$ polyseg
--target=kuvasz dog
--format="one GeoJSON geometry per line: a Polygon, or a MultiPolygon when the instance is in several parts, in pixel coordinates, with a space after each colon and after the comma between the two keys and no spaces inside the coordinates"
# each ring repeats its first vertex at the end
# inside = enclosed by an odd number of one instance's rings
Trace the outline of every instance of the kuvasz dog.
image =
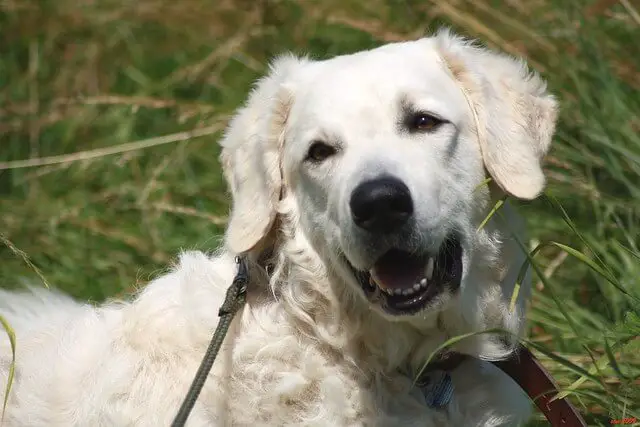
{"type": "MultiPolygon", "coordinates": [[[[188,422],[188,426],[489,426],[518,424],[530,416],[530,401],[513,380],[486,361],[505,358],[514,350],[511,341],[484,333],[457,342],[452,349],[469,357],[453,368],[422,380],[415,378],[430,354],[451,337],[497,327],[519,334],[522,330],[526,280],[512,305],[511,301],[524,257],[515,236],[523,231],[512,206],[506,205],[484,225],[488,213],[500,198],[533,199],[545,185],[541,162],[551,143],[558,107],[542,79],[519,60],[481,48],[443,29],[433,36],[324,60],[283,56],[276,60],[230,123],[222,142],[221,162],[234,201],[223,245],[215,254],[183,253],[171,272],[154,280],[132,300],[93,307],[47,289],[0,293],[0,313],[12,324],[17,337],[16,373],[4,419],[4,426],[169,426],[183,400],[218,321],[218,309],[236,272],[235,255],[248,254],[251,275],[246,306],[238,313],[188,422]]],[[[11,354],[8,340],[0,336],[0,382],[7,380],[11,354]]]]}

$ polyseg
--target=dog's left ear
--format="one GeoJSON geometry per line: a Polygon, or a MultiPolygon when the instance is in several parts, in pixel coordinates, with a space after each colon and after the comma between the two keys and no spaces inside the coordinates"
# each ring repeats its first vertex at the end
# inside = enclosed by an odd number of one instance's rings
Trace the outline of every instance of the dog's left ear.
{"type": "Polygon", "coordinates": [[[481,129],[478,130],[483,159],[486,168],[498,186],[509,195],[522,199],[533,199],[541,193],[545,185],[545,179],[542,168],[543,157],[548,152],[555,129],[558,112],[556,99],[546,91],[546,84],[536,73],[532,73],[523,61],[475,46],[470,42],[454,35],[447,29],[436,34],[436,45],[447,67],[465,91],[472,104],[481,129]]]}
{"type": "Polygon", "coordinates": [[[246,103],[232,119],[221,142],[222,149],[221,160],[224,174],[232,194],[233,204],[225,238],[227,246],[235,253],[241,253],[251,250],[267,236],[275,221],[277,204],[280,196],[282,181],[280,166],[281,154],[285,127],[291,105],[293,101],[291,90],[288,84],[295,70],[307,61],[290,56],[283,56],[273,62],[267,75],[258,81],[246,103]]]}

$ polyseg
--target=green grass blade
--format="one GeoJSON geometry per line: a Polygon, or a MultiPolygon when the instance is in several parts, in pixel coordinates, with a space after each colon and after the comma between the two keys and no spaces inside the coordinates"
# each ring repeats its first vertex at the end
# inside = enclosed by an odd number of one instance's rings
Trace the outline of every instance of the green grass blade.
{"type": "Polygon", "coordinates": [[[617,241],[613,242],[627,253],[638,260],[639,262],[640,260],[640,253],[628,247],[617,241]]]}
{"type": "Polygon", "coordinates": [[[527,340],[527,344],[546,356],[565,367],[569,370],[580,376],[590,380],[604,388],[604,386],[600,378],[599,378],[592,373],[563,357],[559,356],[553,352],[548,350],[543,346],[534,342],[527,340]]]}
{"type": "Polygon", "coordinates": [[[487,177],[479,184],[475,187],[474,192],[488,185],[492,180],[492,178],[491,177],[487,177]]]}
{"type": "Polygon", "coordinates": [[[611,366],[613,370],[617,373],[619,377],[624,379],[628,379],[628,377],[622,373],[622,372],[613,353],[613,351],[606,336],[604,338],[604,346],[609,365],[611,366]]]}
{"type": "Polygon", "coordinates": [[[497,201],[487,215],[480,224],[477,229],[477,231],[479,231],[483,229],[488,222],[498,211],[504,204],[507,198],[506,196],[497,201]]]}
{"type": "Polygon", "coordinates": [[[544,193],[546,198],[558,212],[560,212],[564,221],[585,246],[588,248],[591,253],[593,253],[600,264],[604,266],[604,268],[608,270],[609,275],[602,277],[609,278],[615,276],[612,271],[609,270],[606,263],[598,256],[597,251],[593,250],[589,242],[585,239],[583,235],[578,229],[560,202],[554,197],[546,193],[544,193]]]}
{"type": "MultiPolygon", "coordinates": [[[[609,363],[609,355],[604,355],[597,360],[587,373],[587,375],[583,375],[577,380],[566,388],[564,392],[560,393],[557,398],[560,399],[566,397],[570,393],[576,390],[581,386],[589,379],[599,371],[601,371],[607,367],[609,363]]],[[[622,342],[616,343],[615,347],[619,346],[623,346],[629,343],[633,338],[629,338],[622,342]]],[[[597,382],[601,384],[600,380],[597,382]]]]}
{"type": "Polygon", "coordinates": [[[419,371],[414,379],[414,385],[420,377],[433,358],[443,351],[445,349],[452,346],[465,339],[480,335],[491,334],[503,334],[512,335],[512,333],[503,329],[499,328],[493,328],[482,331],[472,332],[455,336],[449,339],[435,349],[429,356],[419,371]]]}
{"type": "Polygon", "coordinates": [[[544,243],[540,244],[535,250],[530,253],[517,235],[512,233],[512,236],[521,249],[525,254],[527,258],[526,263],[531,266],[548,290],[549,294],[554,301],[574,333],[584,344],[584,342],[575,321],[568,311],[565,306],[557,297],[553,291],[549,281],[539,267],[534,261],[533,257],[539,250],[539,248],[545,245],[544,243]]]}
{"type": "Polygon", "coordinates": [[[25,252],[18,248],[0,231],[0,243],[2,243],[15,255],[22,259],[24,263],[34,271],[42,281],[46,288],[49,288],[49,284],[47,280],[38,267],[36,267],[25,252]]]}
{"type": "Polygon", "coordinates": [[[5,413],[15,373],[15,363],[16,345],[16,341],[15,332],[9,324],[4,317],[0,316],[0,323],[8,336],[10,342],[12,354],[12,359],[9,368],[7,382],[6,386],[3,400],[3,404],[2,417],[0,417],[0,420],[4,420],[5,413]]]}
{"type": "Polygon", "coordinates": [[[592,260],[581,252],[571,247],[555,241],[552,241],[547,244],[555,246],[563,250],[570,255],[577,259],[605,279],[611,284],[624,294],[640,302],[640,299],[630,294],[623,288],[617,283],[616,279],[592,260]]]}

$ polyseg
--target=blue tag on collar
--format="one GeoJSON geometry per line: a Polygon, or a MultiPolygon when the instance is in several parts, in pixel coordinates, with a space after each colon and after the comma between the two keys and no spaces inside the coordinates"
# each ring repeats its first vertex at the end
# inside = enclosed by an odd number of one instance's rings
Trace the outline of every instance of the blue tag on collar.
{"type": "Polygon", "coordinates": [[[439,370],[435,370],[423,374],[416,384],[421,390],[425,398],[427,405],[432,408],[439,409],[444,407],[449,404],[452,399],[454,390],[453,383],[450,375],[447,371],[439,370]]]}

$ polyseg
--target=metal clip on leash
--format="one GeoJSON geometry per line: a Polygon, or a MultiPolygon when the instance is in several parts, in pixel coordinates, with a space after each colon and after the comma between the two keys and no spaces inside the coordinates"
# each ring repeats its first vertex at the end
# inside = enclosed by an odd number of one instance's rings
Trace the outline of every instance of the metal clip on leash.
{"type": "Polygon", "coordinates": [[[202,389],[230,326],[232,320],[234,316],[244,304],[246,300],[246,294],[249,277],[247,261],[246,256],[238,256],[234,259],[238,267],[238,271],[226,293],[225,300],[218,313],[220,319],[208,348],[193,381],[183,402],[171,426],[174,427],[184,427],[189,415],[193,408],[202,389]]]}

